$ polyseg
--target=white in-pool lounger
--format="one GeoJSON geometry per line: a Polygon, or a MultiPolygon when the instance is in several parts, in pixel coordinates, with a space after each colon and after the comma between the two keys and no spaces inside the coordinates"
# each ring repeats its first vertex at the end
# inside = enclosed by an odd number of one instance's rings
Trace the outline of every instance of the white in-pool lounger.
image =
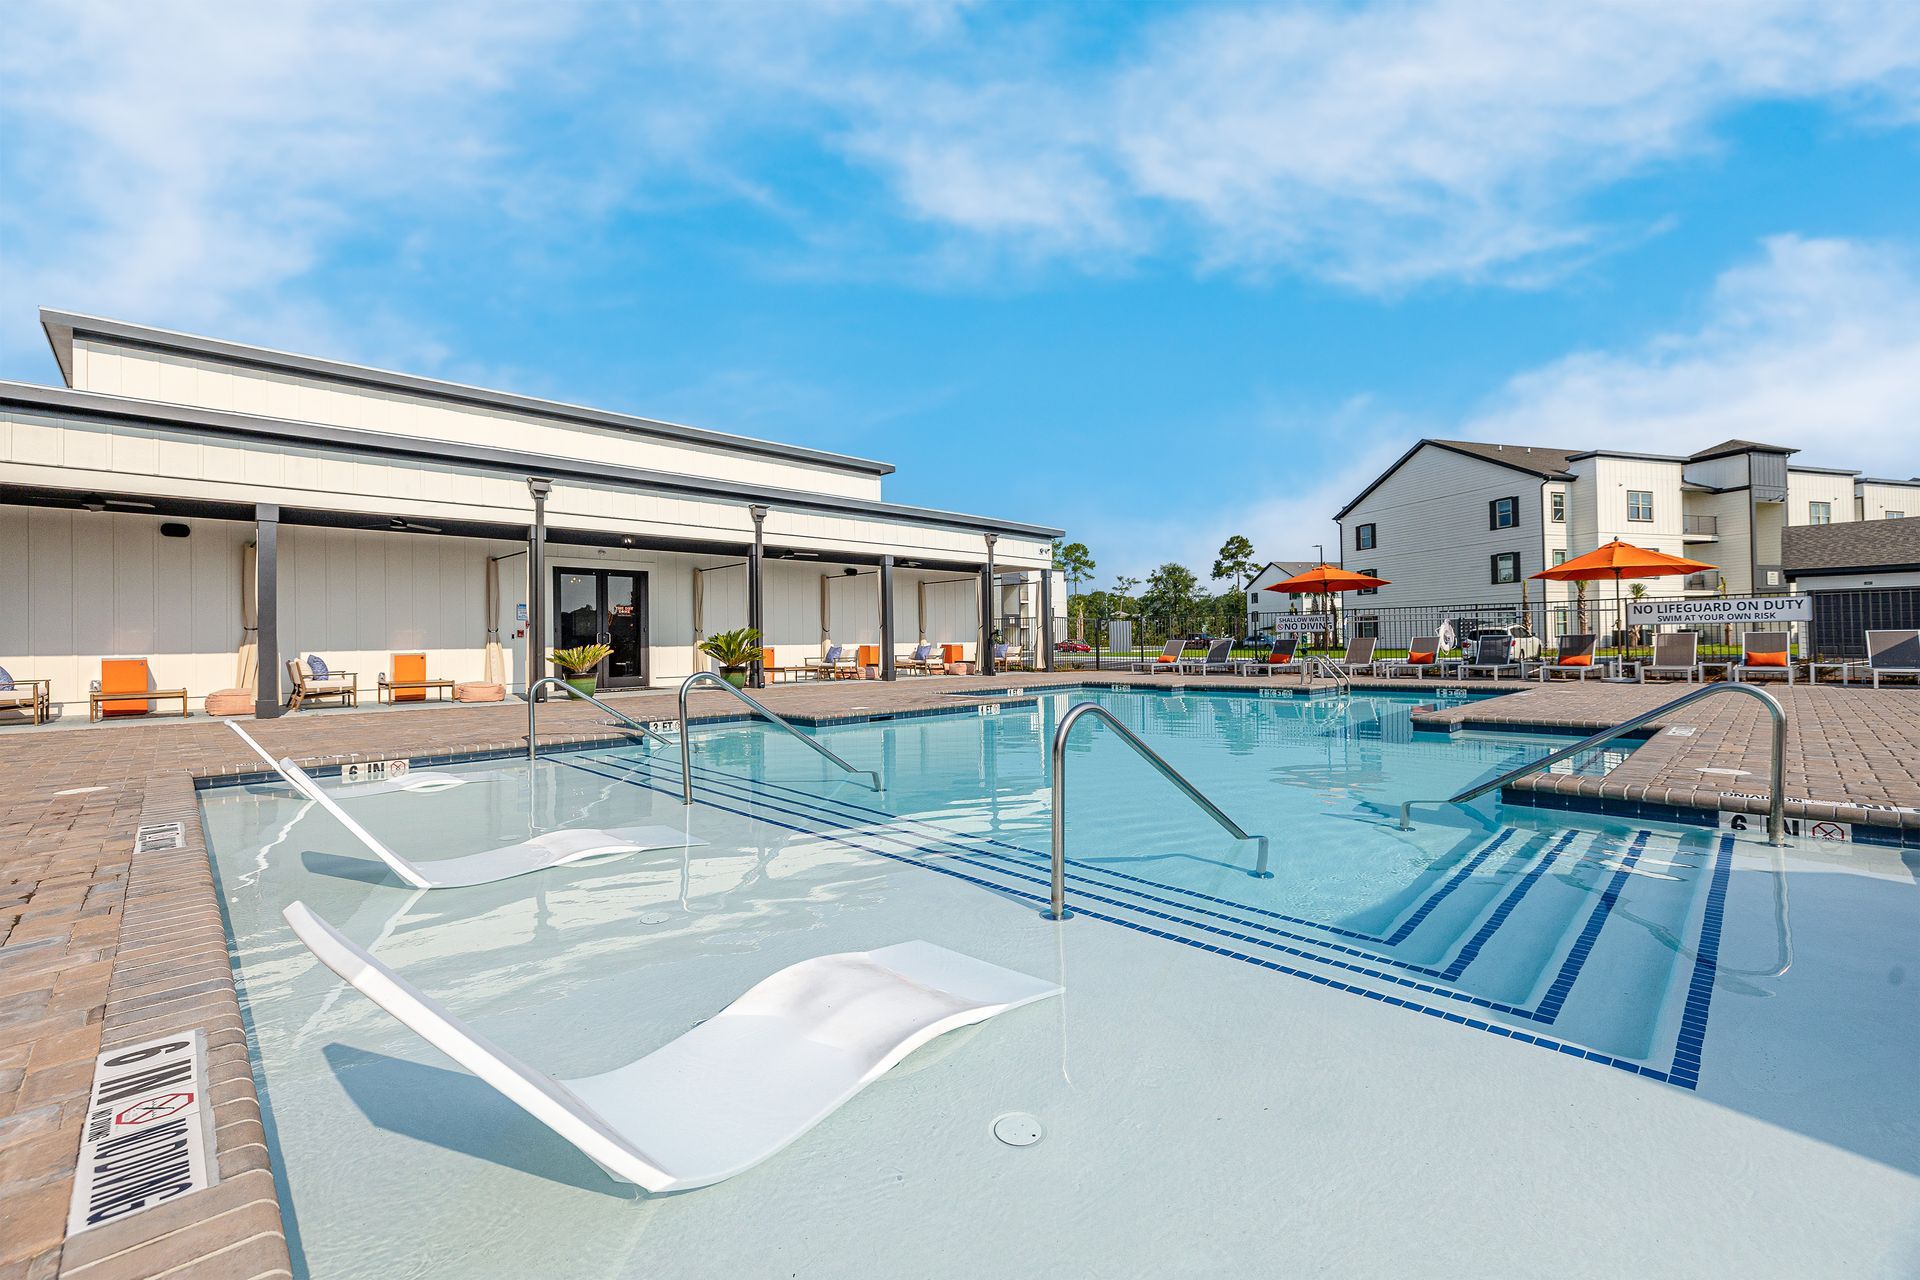
{"type": "Polygon", "coordinates": [[[230,721],[226,724],[300,794],[323,808],[408,885],[421,890],[472,887],[593,858],[663,848],[677,848],[706,843],[675,828],[663,826],[564,829],[545,833],[522,842],[478,853],[417,863],[392,851],[355,820],[319,784],[290,759],[276,760],[238,724],[230,721]]]}
{"type": "Polygon", "coordinates": [[[540,1072],[495,1046],[296,901],[282,913],[302,942],[327,966],[395,1018],[584,1153],[613,1177],[657,1193],[711,1185],[749,1169],[783,1149],[920,1046],[941,1034],[1060,993],[1060,986],[922,941],[808,959],[769,976],[708,1020],[651,1054],[605,1073],[565,1081],[540,1072]]]}

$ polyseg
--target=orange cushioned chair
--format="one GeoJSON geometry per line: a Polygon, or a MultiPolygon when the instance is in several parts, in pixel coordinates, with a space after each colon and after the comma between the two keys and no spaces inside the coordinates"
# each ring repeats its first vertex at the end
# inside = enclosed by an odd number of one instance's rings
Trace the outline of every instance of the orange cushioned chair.
{"type": "MultiPolygon", "coordinates": [[[[392,655],[392,683],[400,684],[426,681],[427,666],[425,653],[397,653],[392,655]]],[[[426,699],[426,691],[422,689],[396,689],[390,695],[393,701],[420,701],[426,699]]]]}
{"type": "MultiPolygon", "coordinates": [[[[100,691],[107,694],[144,693],[152,686],[147,659],[102,659],[100,691]]],[[[152,704],[144,698],[104,700],[100,707],[102,715],[125,715],[148,714],[152,704]]]]}

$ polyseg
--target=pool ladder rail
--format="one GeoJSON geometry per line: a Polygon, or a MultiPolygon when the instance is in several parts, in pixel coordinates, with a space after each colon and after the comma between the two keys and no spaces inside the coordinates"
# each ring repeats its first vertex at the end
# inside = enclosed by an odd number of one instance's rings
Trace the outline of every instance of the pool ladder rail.
{"type": "Polygon", "coordinates": [[[1073,913],[1065,907],[1065,870],[1066,862],[1065,813],[1066,750],[1071,731],[1082,716],[1092,715],[1106,722],[1123,741],[1237,839],[1257,841],[1258,853],[1253,878],[1269,879],[1270,840],[1266,835],[1251,835],[1108,710],[1096,703],[1085,702],[1072,705],[1056,727],[1051,748],[1052,779],[1051,790],[1052,823],[1051,834],[1051,893],[1048,917],[1057,921],[1070,919],[1073,913]]]}
{"type": "Polygon", "coordinates": [[[548,688],[562,689],[571,697],[591,704],[613,718],[621,728],[666,745],[673,745],[665,736],[626,715],[597,697],[579,690],[561,678],[549,676],[536,680],[526,693],[528,712],[527,756],[530,764],[535,761],[537,749],[537,709],[539,705],[538,693],[548,688]]]}
{"type": "Polygon", "coordinates": [[[803,733],[785,719],[757,700],[712,671],[696,672],[681,683],[678,694],[678,709],[680,725],[680,751],[683,781],[683,805],[691,805],[693,801],[688,714],[688,696],[695,684],[708,683],[727,692],[781,729],[848,773],[866,775],[871,790],[881,794],[884,790],[878,771],[858,769],[812,737],[803,733]]]}
{"type": "Polygon", "coordinates": [[[1769,844],[1777,846],[1784,842],[1784,789],[1783,778],[1786,725],[1786,713],[1772,693],[1752,685],[1733,683],[1703,685],[1663,704],[1531,762],[1520,765],[1444,800],[1407,800],[1401,804],[1400,830],[1411,830],[1411,810],[1414,805],[1463,804],[1514,781],[1638,729],[1663,716],[1705,698],[1722,693],[1739,693],[1757,698],[1767,707],[1771,722],[1770,794],[1767,823],[1769,844]]]}

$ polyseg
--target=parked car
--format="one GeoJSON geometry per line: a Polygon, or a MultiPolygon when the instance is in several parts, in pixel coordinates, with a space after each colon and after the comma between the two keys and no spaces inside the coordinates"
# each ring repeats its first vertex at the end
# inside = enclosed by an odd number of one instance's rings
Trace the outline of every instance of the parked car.
{"type": "Polygon", "coordinates": [[[1517,624],[1496,626],[1480,626],[1466,633],[1462,651],[1471,653],[1481,639],[1507,637],[1513,640],[1512,657],[1516,660],[1536,660],[1541,656],[1542,646],[1540,638],[1531,634],[1524,626],[1517,624]]]}
{"type": "Polygon", "coordinates": [[[1093,652],[1092,646],[1084,642],[1070,639],[1057,642],[1055,648],[1058,653],[1084,654],[1093,652]]]}

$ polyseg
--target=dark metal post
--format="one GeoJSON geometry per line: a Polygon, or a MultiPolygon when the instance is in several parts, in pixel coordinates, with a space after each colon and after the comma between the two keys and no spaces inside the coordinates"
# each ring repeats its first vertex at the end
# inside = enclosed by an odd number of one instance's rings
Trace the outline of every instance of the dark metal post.
{"type": "Polygon", "coordinates": [[[282,664],[278,636],[277,577],[277,538],[280,510],[275,504],[256,504],[256,561],[255,565],[257,678],[255,714],[257,718],[274,718],[282,714],[281,693],[282,664]]]}
{"type": "MultiPolygon", "coordinates": [[[[762,578],[764,550],[764,524],[769,508],[758,504],[749,507],[754,527],[753,543],[749,551],[747,600],[749,628],[760,634],[763,648],[766,637],[764,633],[762,578]]],[[[757,658],[750,667],[749,678],[752,688],[764,688],[766,682],[763,662],[757,658]]]]}
{"type": "Polygon", "coordinates": [[[880,674],[883,681],[896,681],[894,583],[893,572],[895,559],[890,554],[882,556],[879,571],[880,611],[880,674]]]}
{"type": "Polygon", "coordinates": [[[998,534],[988,532],[985,536],[986,560],[982,570],[981,585],[981,627],[976,670],[978,674],[994,674],[993,637],[997,607],[997,586],[994,562],[994,552],[998,534]]]}
{"type": "Polygon", "coordinates": [[[535,684],[546,675],[544,629],[546,621],[544,578],[545,574],[544,551],[546,537],[545,505],[554,484],[550,479],[529,478],[527,482],[533,503],[533,521],[529,529],[529,570],[525,676],[523,684],[531,704],[535,684]]]}
{"type": "Polygon", "coordinates": [[[1047,672],[1054,671],[1054,649],[1053,632],[1054,618],[1051,586],[1053,574],[1052,569],[1042,569],[1040,573],[1039,598],[1040,635],[1037,640],[1038,669],[1047,672]]]}

